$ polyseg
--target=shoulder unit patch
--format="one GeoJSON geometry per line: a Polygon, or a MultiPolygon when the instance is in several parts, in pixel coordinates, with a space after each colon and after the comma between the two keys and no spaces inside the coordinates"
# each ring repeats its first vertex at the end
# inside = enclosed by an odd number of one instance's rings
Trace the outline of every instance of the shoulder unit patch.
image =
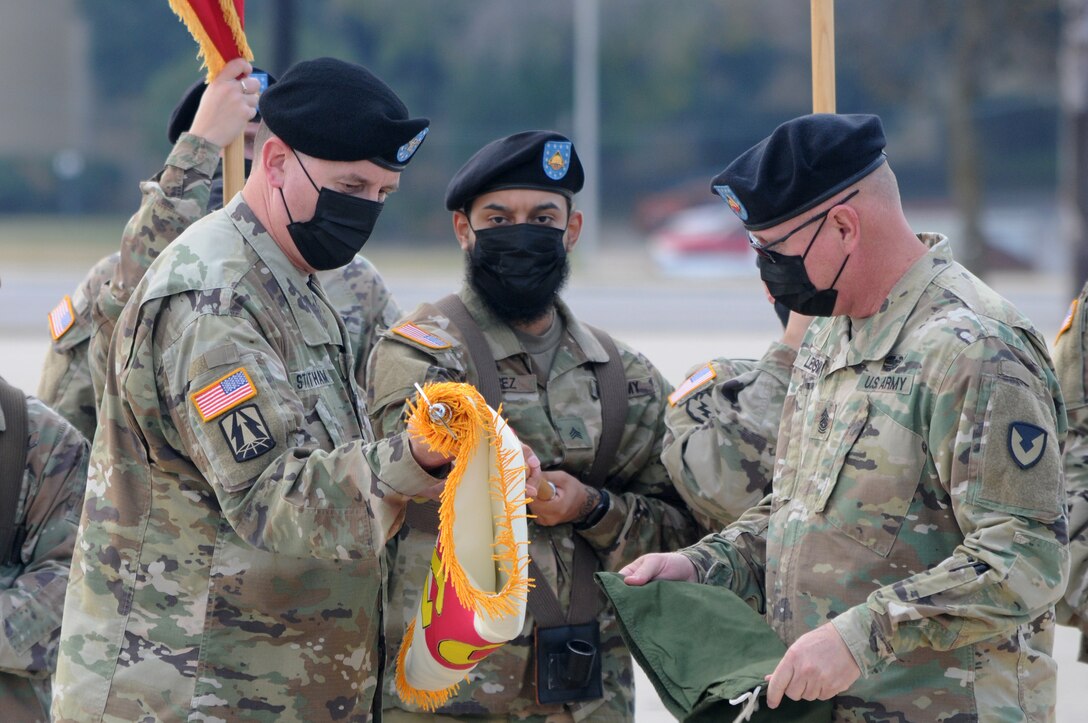
{"type": "Polygon", "coordinates": [[[1010,423],[1008,431],[1008,448],[1013,461],[1022,469],[1028,469],[1036,465],[1042,457],[1047,444],[1048,434],[1045,430],[1031,423],[1018,421],[1010,423]]]}
{"type": "Polygon", "coordinates": [[[710,382],[718,375],[710,364],[707,364],[697,370],[691,375],[668,396],[670,406],[674,406],[695,390],[710,382]]]}
{"type": "Polygon", "coordinates": [[[274,448],[276,444],[258,407],[254,403],[232,411],[220,420],[219,426],[236,462],[242,463],[260,456],[274,448]]]}
{"type": "Polygon", "coordinates": [[[193,404],[204,422],[210,421],[257,395],[257,391],[244,367],[239,367],[198,391],[190,395],[193,404]]]}
{"type": "Polygon", "coordinates": [[[50,330],[53,341],[59,340],[73,325],[75,321],[75,314],[70,295],[65,295],[61,301],[48,315],[50,330]]]}
{"type": "Polygon", "coordinates": [[[409,323],[405,323],[392,329],[392,332],[402,337],[428,348],[435,349],[445,349],[451,346],[448,342],[433,334],[427,332],[413,324],[409,323]]]}

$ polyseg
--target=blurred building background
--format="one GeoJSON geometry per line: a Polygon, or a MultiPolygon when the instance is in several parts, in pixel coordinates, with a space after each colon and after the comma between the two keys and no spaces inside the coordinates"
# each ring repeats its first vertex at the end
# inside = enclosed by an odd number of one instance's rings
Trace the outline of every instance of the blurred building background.
{"type": "MultiPolygon", "coordinates": [[[[475,149],[492,138],[527,128],[553,127],[578,139],[575,102],[576,19],[585,24],[584,6],[595,8],[595,73],[601,239],[604,244],[640,243],[683,208],[712,202],[707,179],[776,124],[811,109],[808,3],[791,0],[707,0],[668,3],[651,0],[549,0],[250,0],[246,9],[247,36],[260,65],[279,74],[294,60],[328,53],[368,65],[401,94],[414,114],[432,118],[432,133],[382,220],[383,236],[425,243],[448,241],[449,222],[441,200],[450,175],[475,149]]],[[[885,120],[891,159],[913,213],[955,235],[960,258],[980,274],[995,269],[1068,270],[1072,254],[1059,223],[1059,174],[1063,133],[1058,61],[1064,35],[1083,0],[838,0],[835,4],[838,112],[878,112],[885,120]]],[[[158,170],[167,151],[166,118],[183,89],[200,75],[193,42],[164,0],[0,0],[0,164],[0,214],[128,214],[137,206],[137,182],[158,170]]]]}

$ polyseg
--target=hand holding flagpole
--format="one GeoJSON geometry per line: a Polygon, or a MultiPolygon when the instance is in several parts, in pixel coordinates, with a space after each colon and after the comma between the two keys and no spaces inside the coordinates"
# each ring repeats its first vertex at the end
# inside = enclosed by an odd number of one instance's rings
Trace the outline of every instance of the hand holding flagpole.
{"type": "MultiPolygon", "coordinates": [[[[244,30],[244,0],[169,0],[170,8],[178,15],[199,45],[198,55],[207,69],[207,83],[217,77],[228,62],[239,57],[252,62],[253,55],[246,40],[244,30]]],[[[224,148],[224,201],[228,200],[241,190],[244,180],[244,137],[240,135],[224,148]]],[[[242,82],[258,85],[256,80],[238,79],[242,82]]],[[[253,92],[258,92],[259,88],[255,87],[253,92]]]]}

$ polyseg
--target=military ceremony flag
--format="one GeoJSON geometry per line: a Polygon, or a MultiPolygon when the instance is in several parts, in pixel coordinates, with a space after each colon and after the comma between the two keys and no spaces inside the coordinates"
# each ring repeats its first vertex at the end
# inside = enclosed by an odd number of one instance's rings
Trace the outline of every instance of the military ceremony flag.
{"type": "MultiPolygon", "coordinates": [[[[253,54],[247,43],[244,30],[244,0],[169,0],[170,7],[184,23],[198,44],[198,55],[207,71],[206,79],[208,83],[219,74],[227,63],[240,57],[252,62],[253,54]]],[[[244,157],[243,140],[240,136],[224,149],[223,169],[224,189],[224,200],[232,198],[241,188],[244,182],[244,157]]]]}

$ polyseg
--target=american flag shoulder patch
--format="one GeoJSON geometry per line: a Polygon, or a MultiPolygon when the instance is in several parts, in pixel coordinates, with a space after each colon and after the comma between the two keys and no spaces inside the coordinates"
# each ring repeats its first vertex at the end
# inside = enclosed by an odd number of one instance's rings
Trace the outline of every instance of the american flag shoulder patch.
{"type": "Polygon", "coordinates": [[[1069,330],[1072,326],[1074,317],[1078,306],[1079,299],[1074,299],[1071,304],[1066,316],[1055,339],[1055,344],[1061,338],[1063,334],[1069,330]]]}
{"type": "Polygon", "coordinates": [[[59,340],[73,325],[75,321],[75,312],[69,295],[65,295],[61,301],[49,314],[48,317],[51,335],[54,341],[59,340]]]}
{"type": "Polygon", "coordinates": [[[190,399],[204,422],[208,422],[248,400],[256,396],[258,392],[244,367],[239,367],[209,385],[190,395],[190,399]]]}
{"type": "Polygon", "coordinates": [[[714,379],[717,375],[710,364],[706,364],[698,369],[691,375],[669,395],[669,402],[671,406],[674,406],[695,390],[714,379]]]}
{"type": "Polygon", "coordinates": [[[411,323],[406,323],[392,329],[392,332],[409,340],[431,349],[442,349],[449,348],[451,344],[437,336],[427,332],[411,323]]]}

